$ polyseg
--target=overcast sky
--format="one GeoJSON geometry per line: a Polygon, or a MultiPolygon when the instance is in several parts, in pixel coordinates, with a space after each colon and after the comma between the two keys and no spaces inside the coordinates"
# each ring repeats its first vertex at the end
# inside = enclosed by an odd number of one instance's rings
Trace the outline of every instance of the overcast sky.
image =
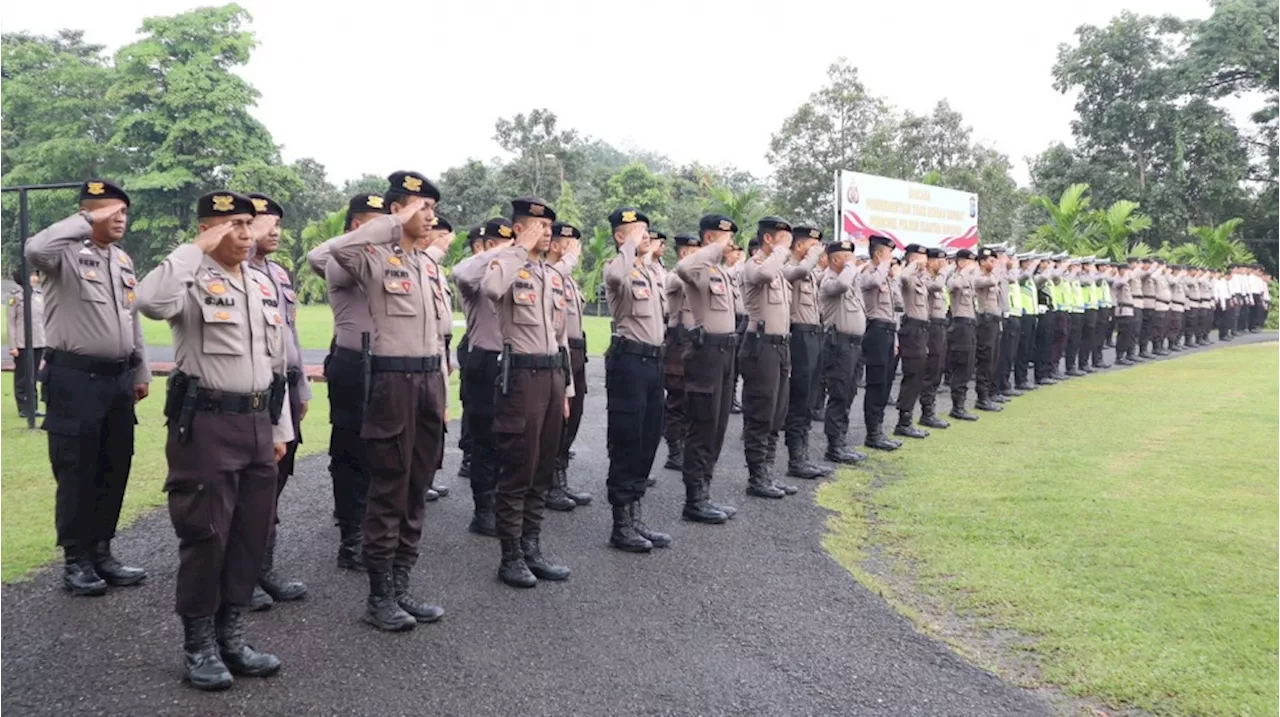
{"type": "MultiPolygon", "coordinates": [[[[252,27],[260,44],[243,74],[263,95],[255,112],[282,146],[285,160],[315,156],[337,183],[367,172],[383,175],[404,167],[434,176],[469,157],[485,159],[501,153],[492,137],[494,119],[543,106],[555,111],[563,125],[623,147],[652,149],[676,160],[735,165],[763,175],[771,171],[765,156],[770,136],[793,109],[824,83],[826,66],[842,55],[856,66],[867,89],[901,108],[924,114],[944,97],[962,114],[977,138],[1010,156],[1018,181],[1026,183],[1026,159],[1056,140],[1069,141],[1073,99],[1053,91],[1050,73],[1059,43],[1071,41],[1077,25],[1105,23],[1124,7],[1139,13],[1204,18],[1211,12],[1207,0],[1078,0],[1041,7],[1023,2],[962,3],[942,0],[874,2],[792,0],[765,3],[700,0],[662,0],[631,4],[601,0],[525,2],[334,2],[334,10],[313,10],[318,4],[275,0],[240,0],[253,16],[252,27]]],[[[63,0],[56,3],[6,2],[0,22],[4,30],[49,33],[63,26],[84,29],[89,40],[114,49],[133,40],[143,18],[211,4],[184,0],[63,0]]]]}

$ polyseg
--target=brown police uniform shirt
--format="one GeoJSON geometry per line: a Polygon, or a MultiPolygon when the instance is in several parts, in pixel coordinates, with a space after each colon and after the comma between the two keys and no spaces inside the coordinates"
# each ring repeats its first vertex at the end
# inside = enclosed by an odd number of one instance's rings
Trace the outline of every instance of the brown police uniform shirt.
{"type": "MultiPolygon", "coordinates": [[[[251,270],[247,262],[240,264],[240,276],[232,275],[194,244],[185,244],[176,249],[137,285],[137,309],[149,318],[168,321],[173,336],[176,369],[199,378],[200,388],[241,394],[264,392],[270,389],[273,375],[286,372],[286,322],[278,306],[279,298],[271,281],[261,273],[251,270]]],[[[286,399],[279,422],[271,428],[274,443],[289,443],[294,437],[290,406],[286,399]]]]}
{"type": "Polygon", "coordinates": [[[1138,270],[1137,273],[1141,282],[1141,291],[1143,308],[1153,310],[1157,309],[1157,293],[1156,282],[1153,270],[1138,270]]]}
{"type": "MultiPolygon", "coordinates": [[[[377,356],[412,357],[443,356],[440,323],[452,319],[427,268],[430,259],[421,252],[403,250],[399,243],[402,227],[400,220],[392,215],[383,215],[365,224],[335,241],[331,247],[332,259],[348,271],[362,287],[369,304],[373,324],[372,351],[377,356]]],[[[439,249],[429,248],[427,252],[439,255],[439,249]]]]}
{"type": "Polygon", "coordinates": [[[1165,270],[1161,269],[1158,274],[1154,277],[1155,295],[1155,309],[1158,311],[1165,311],[1169,310],[1172,299],[1170,284],[1170,278],[1168,274],[1165,270]]]}
{"type": "Polygon", "coordinates": [[[838,274],[830,268],[824,269],[819,283],[819,293],[822,322],[826,330],[860,337],[865,333],[867,320],[863,304],[863,295],[861,290],[855,286],[860,271],[850,260],[838,274]]]}
{"type": "Polygon", "coordinates": [[[454,266],[453,275],[465,309],[469,304],[470,310],[466,312],[467,334],[470,349],[497,352],[501,351],[503,342],[501,328],[494,302],[489,299],[480,288],[488,265],[503,248],[496,248],[468,257],[454,266]]]}
{"type": "Polygon", "coordinates": [[[308,263],[314,272],[326,280],[330,307],[334,317],[334,337],[336,345],[342,348],[358,352],[362,350],[362,334],[369,333],[371,337],[374,329],[367,299],[359,282],[337,262],[331,260],[330,250],[332,243],[341,237],[333,237],[311,250],[307,256],[308,263]]]}
{"type": "Polygon", "coordinates": [[[733,308],[735,316],[745,315],[746,311],[742,288],[742,271],[746,261],[742,261],[731,267],[721,267],[727,276],[732,290],[733,300],[733,308]]]}
{"type": "Polygon", "coordinates": [[[575,253],[564,256],[550,268],[560,274],[563,283],[564,295],[566,303],[566,335],[568,339],[581,339],[585,337],[583,326],[583,317],[585,302],[577,285],[572,276],[573,268],[577,266],[578,257],[575,253]]]}
{"type": "MultiPolygon", "coordinates": [[[[567,301],[564,294],[564,283],[561,275],[540,259],[530,256],[523,247],[513,245],[500,249],[489,262],[481,285],[482,292],[496,306],[503,340],[511,346],[512,353],[526,355],[556,355],[562,347],[567,350],[566,315],[567,301]]],[[[570,377],[565,396],[574,397],[574,388],[570,377]]]]}
{"type": "Polygon", "coordinates": [[[629,239],[618,248],[618,254],[605,266],[604,275],[607,301],[613,317],[614,333],[627,339],[655,346],[662,345],[666,333],[663,310],[665,288],[659,281],[659,270],[636,259],[637,243],[629,239]]]}
{"type": "Polygon", "coordinates": [[[975,298],[976,292],[973,281],[976,268],[965,270],[956,269],[947,280],[947,286],[951,296],[951,310],[953,318],[966,318],[971,319],[975,318],[975,298]]]}
{"type": "Polygon", "coordinates": [[[1179,276],[1169,276],[1168,283],[1170,294],[1170,310],[1179,313],[1185,312],[1187,303],[1187,295],[1183,277],[1179,276]]]}
{"type": "Polygon", "coordinates": [[[263,299],[269,305],[275,304],[284,318],[286,330],[285,334],[286,363],[287,367],[302,372],[302,377],[296,388],[299,400],[310,401],[312,393],[303,368],[302,356],[296,321],[297,317],[298,298],[293,286],[293,282],[287,271],[278,263],[268,260],[260,264],[251,259],[249,263],[250,269],[263,275],[272,283],[277,299],[263,299]]]}
{"type": "Polygon", "coordinates": [[[708,334],[730,334],[735,332],[735,320],[733,287],[725,269],[720,263],[723,256],[723,245],[717,243],[708,245],[689,255],[676,264],[674,271],[684,284],[684,300],[689,303],[696,327],[700,327],[708,334]]]}
{"type": "MultiPolygon", "coordinates": [[[[6,304],[7,329],[9,338],[9,347],[15,349],[26,349],[25,314],[25,305],[23,289],[20,285],[9,289],[6,304]]],[[[42,348],[46,346],[46,335],[44,313],[44,298],[42,288],[33,285],[31,294],[32,335],[33,347],[42,348]]]]}
{"type": "Polygon", "coordinates": [[[1002,314],[999,304],[999,282],[994,273],[988,274],[979,269],[972,280],[978,303],[978,308],[981,313],[990,315],[1000,318],[1002,314]]]}
{"type": "Polygon", "coordinates": [[[866,312],[868,321],[875,320],[893,322],[895,318],[892,301],[892,291],[889,273],[891,264],[888,260],[878,266],[869,262],[863,266],[858,278],[859,287],[862,293],[863,305],[866,312]]]}
{"type": "Polygon", "coordinates": [[[770,335],[786,335],[790,333],[790,290],[783,275],[783,269],[790,256],[787,252],[775,250],[767,256],[762,253],[746,261],[742,274],[744,302],[749,323],[749,331],[757,331],[758,323],[763,321],[763,333],[770,335]]]}
{"type": "Polygon", "coordinates": [[[792,324],[805,324],[816,325],[820,323],[820,310],[816,288],[817,278],[816,273],[819,260],[825,247],[820,243],[815,243],[798,262],[792,256],[783,267],[783,278],[789,282],[791,291],[790,300],[790,319],[792,324]]]}
{"type": "Polygon", "coordinates": [[[1131,280],[1127,277],[1117,275],[1110,278],[1113,293],[1112,297],[1116,316],[1121,318],[1135,316],[1131,280]]]}
{"type": "Polygon", "coordinates": [[[910,261],[903,267],[898,278],[904,303],[904,313],[907,318],[923,321],[929,321],[929,295],[926,277],[928,271],[924,261],[910,261]]]}
{"type": "Polygon", "coordinates": [[[944,271],[934,274],[931,270],[925,269],[921,273],[927,291],[929,308],[928,315],[930,320],[941,319],[947,319],[948,308],[946,297],[947,281],[949,272],[944,271]]]}
{"type": "Polygon", "coordinates": [[[682,327],[686,329],[692,329],[695,325],[691,304],[684,297],[685,290],[683,281],[673,271],[666,275],[666,288],[665,292],[669,314],[668,327],[682,327]]]}
{"type": "Polygon", "coordinates": [[[128,359],[136,351],[141,361],[134,374],[134,383],[150,383],[151,376],[140,324],[136,320],[136,288],[138,283],[131,258],[115,244],[101,250],[89,240],[93,231],[90,222],[82,214],[76,214],[49,227],[28,239],[24,251],[27,262],[40,272],[44,282],[46,344],[48,348],[111,361],[128,359]]]}

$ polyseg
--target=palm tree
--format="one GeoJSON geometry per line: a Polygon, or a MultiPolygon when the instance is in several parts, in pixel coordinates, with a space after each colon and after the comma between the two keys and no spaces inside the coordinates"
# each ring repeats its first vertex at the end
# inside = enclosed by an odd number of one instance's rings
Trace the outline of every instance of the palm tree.
{"type": "Polygon", "coordinates": [[[1080,183],[1069,186],[1056,203],[1048,197],[1039,195],[1032,196],[1030,200],[1032,204],[1043,209],[1049,215],[1049,222],[1036,228],[1029,244],[1034,249],[1044,250],[1065,251],[1073,255],[1084,255],[1093,249],[1091,238],[1097,228],[1093,221],[1093,214],[1089,210],[1090,199],[1085,195],[1089,188],[1087,184],[1080,183]]]}
{"type": "Polygon", "coordinates": [[[738,226],[740,231],[748,231],[748,227],[753,227],[765,213],[762,192],[755,186],[737,194],[723,185],[710,188],[710,197],[706,203],[706,211],[726,215],[738,226]]]}
{"type": "Polygon", "coordinates": [[[1196,259],[1192,262],[1209,268],[1225,269],[1230,263],[1252,263],[1256,261],[1255,257],[1240,240],[1231,238],[1231,234],[1244,222],[1239,218],[1233,218],[1214,227],[1191,227],[1190,233],[1200,240],[1191,246],[1197,246],[1196,259]]]}
{"type": "Polygon", "coordinates": [[[1090,250],[1092,254],[1117,261],[1123,261],[1129,253],[1129,238],[1133,235],[1148,229],[1152,226],[1152,219],[1146,215],[1135,213],[1139,206],[1136,202],[1125,200],[1115,201],[1106,211],[1098,210],[1092,213],[1090,218],[1097,231],[1090,250]]]}
{"type": "MultiPolygon", "coordinates": [[[[346,209],[330,212],[321,220],[313,220],[304,227],[297,242],[290,242],[289,253],[296,263],[305,265],[305,255],[324,241],[342,234],[346,216],[346,209]]],[[[327,297],[327,288],[324,278],[317,275],[307,267],[292,268],[297,293],[302,303],[314,303],[322,301],[327,297]]]]}
{"type": "Polygon", "coordinates": [[[577,269],[578,279],[583,295],[590,301],[595,301],[599,290],[602,285],[604,268],[610,259],[614,244],[612,230],[606,225],[597,225],[593,230],[591,237],[585,244],[582,250],[582,260],[577,269]]]}

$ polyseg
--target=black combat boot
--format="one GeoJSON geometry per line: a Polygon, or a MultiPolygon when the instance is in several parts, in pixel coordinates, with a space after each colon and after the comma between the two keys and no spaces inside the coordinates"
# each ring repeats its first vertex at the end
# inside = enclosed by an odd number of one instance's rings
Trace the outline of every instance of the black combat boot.
{"type": "Polygon", "coordinates": [[[626,552],[647,553],[654,547],[651,541],[639,534],[634,525],[629,505],[612,505],[613,526],[609,542],[612,547],[626,552]]]}
{"type": "Polygon", "coordinates": [[[409,614],[418,623],[434,623],[443,617],[444,611],[441,607],[421,601],[409,593],[410,569],[404,566],[393,566],[393,591],[396,604],[405,612],[409,614]]]}
{"type": "Polygon", "coordinates": [[[1127,356],[1120,356],[1116,361],[1116,365],[1125,366],[1131,366],[1135,364],[1133,360],[1127,356]]]}
{"type": "Polygon", "coordinates": [[[810,421],[813,422],[820,423],[825,421],[825,408],[820,406],[810,410],[810,421]]]}
{"type": "Polygon", "coordinates": [[[226,667],[232,674],[253,677],[266,677],[276,674],[281,668],[281,661],[274,655],[257,651],[244,640],[245,626],[242,608],[223,604],[216,617],[217,641],[221,657],[226,667]]]}
{"type": "Polygon", "coordinates": [[[1010,398],[998,392],[993,392],[989,397],[990,401],[1001,404],[1009,402],[1010,398]]]}
{"type": "Polygon", "coordinates": [[[769,477],[766,465],[762,463],[749,465],[749,480],[746,493],[753,496],[765,498],[778,499],[785,497],[786,493],[781,489],[773,484],[769,477]]]}
{"type": "MultiPolygon", "coordinates": [[[[1026,381],[1015,383],[1015,391],[1024,393],[1038,388],[1034,383],[1026,381]]],[[[1018,393],[1014,393],[1011,395],[1019,395],[1018,393]]]]}
{"type": "Polygon", "coordinates": [[[1014,387],[1016,388],[1008,388],[1002,393],[1007,397],[1013,398],[1014,397],[1018,397],[1024,395],[1024,390],[1014,387]]]}
{"type": "Polygon", "coordinates": [[[566,471],[558,467],[553,470],[553,484],[546,497],[546,507],[550,509],[563,512],[572,511],[578,504],[568,496],[566,490],[567,478],[566,471]]]}
{"type": "Polygon", "coordinates": [[[107,593],[108,585],[95,570],[91,557],[75,545],[64,546],[64,566],[63,583],[64,589],[73,595],[80,596],[99,596],[107,593]]]}
{"type": "Polygon", "coordinates": [[[968,421],[977,421],[979,417],[976,415],[969,412],[962,406],[953,407],[949,414],[950,417],[954,419],[968,421]]]}
{"type": "Polygon", "coordinates": [[[362,553],[362,546],[363,536],[361,527],[353,524],[340,524],[340,544],[337,557],[337,568],[364,572],[365,568],[362,553]]]}
{"type": "Polygon", "coordinates": [[[307,588],[304,583],[283,578],[274,572],[274,555],[276,544],[276,534],[273,532],[267,545],[259,580],[259,584],[266,593],[276,602],[297,601],[306,595],[307,588]]]}
{"type": "Polygon", "coordinates": [[[710,479],[705,479],[702,483],[701,491],[703,497],[711,507],[725,515],[727,519],[733,519],[737,512],[736,507],[726,504],[722,504],[712,501],[710,491],[710,479]]]}
{"type": "MultiPolygon", "coordinates": [[[[728,521],[728,516],[723,512],[710,505],[701,485],[692,485],[686,484],[686,501],[682,511],[682,518],[689,521],[710,524],[720,524],[728,521]]],[[[617,520],[615,512],[615,525],[617,520]]]]}
{"type": "Polygon", "coordinates": [[[498,575],[502,582],[512,587],[525,588],[532,588],[537,586],[537,579],[527,566],[520,544],[520,540],[515,538],[501,538],[500,542],[501,548],[501,561],[498,575]]]}
{"type": "Polygon", "coordinates": [[[975,407],[976,409],[989,412],[999,412],[1003,410],[1003,407],[992,401],[988,398],[980,399],[976,402],[975,407]]]}
{"type": "Polygon", "coordinates": [[[890,439],[885,436],[882,429],[878,423],[870,428],[869,426],[864,442],[865,447],[886,451],[894,451],[901,447],[901,442],[896,440],[890,439]]]}
{"type": "Polygon", "coordinates": [[[653,530],[643,521],[642,514],[641,502],[638,500],[630,504],[629,509],[631,523],[637,533],[642,536],[651,543],[654,548],[665,548],[670,546],[673,538],[668,534],[653,530]]]}
{"type": "Polygon", "coordinates": [[[567,566],[556,564],[542,554],[540,546],[540,533],[531,533],[523,536],[520,541],[521,550],[526,564],[529,570],[538,580],[555,581],[563,581],[569,578],[571,571],[567,566]]]}
{"type": "Polygon", "coordinates": [[[450,489],[445,485],[441,483],[435,483],[434,481],[429,490],[436,493],[439,498],[445,498],[451,493],[450,489]]]}
{"type": "Polygon", "coordinates": [[[489,537],[497,537],[494,501],[494,492],[473,494],[474,504],[474,514],[469,526],[471,532],[489,537]]]}
{"type": "Polygon", "coordinates": [[[768,438],[766,461],[766,473],[769,483],[779,490],[783,491],[784,495],[795,495],[798,491],[798,486],[787,484],[775,478],[772,473],[773,469],[776,464],[776,454],[778,441],[778,437],[775,433],[768,438]]]}
{"type": "Polygon", "coordinates": [[[920,425],[937,429],[945,429],[949,427],[950,423],[938,417],[931,407],[928,411],[924,412],[919,422],[920,425]]]}
{"type": "Polygon", "coordinates": [[[428,488],[424,494],[424,502],[428,503],[437,501],[440,497],[439,493],[432,488],[428,488]]]}
{"type": "Polygon", "coordinates": [[[268,610],[274,605],[274,601],[269,594],[265,592],[260,584],[255,584],[252,595],[251,602],[249,609],[252,612],[259,612],[268,610]]]}
{"type": "Polygon", "coordinates": [[[108,585],[115,587],[131,586],[142,582],[147,576],[146,570],[140,568],[123,565],[113,556],[110,545],[110,541],[99,541],[94,544],[93,565],[96,572],[108,585]]]}
{"type": "MultiPolygon", "coordinates": [[[[561,464],[561,488],[566,496],[572,499],[577,506],[586,506],[591,504],[593,497],[590,493],[573,489],[568,483],[567,479],[568,459],[561,464]]],[[[573,453],[572,449],[568,452],[571,459],[573,453]]]]}
{"type": "Polygon", "coordinates": [[[1143,359],[1152,359],[1155,357],[1151,351],[1145,348],[1138,353],[1138,358],[1143,359]]]}
{"type": "Polygon", "coordinates": [[[912,425],[912,413],[900,412],[898,421],[894,431],[895,435],[918,439],[923,439],[929,436],[928,432],[912,425]]]}
{"type": "Polygon", "coordinates": [[[846,465],[852,465],[866,460],[867,456],[859,451],[851,448],[842,440],[838,442],[832,441],[828,439],[828,447],[824,455],[824,459],[836,463],[846,465]]]}
{"type": "Polygon", "coordinates": [[[470,452],[464,452],[457,474],[461,478],[470,478],[471,472],[471,456],[470,452]]]}
{"type": "Polygon", "coordinates": [[[1065,374],[1069,377],[1078,377],[1086,375],[1086,373],[1072,366],[1065,374]]]}
{"type": "Polygon", "coordinates": [[[664,465],[664,469],[679,471],[683,471],[683,442],[678,440],[667,440],[668,456],[664,465]]]}
{"type": "Polygon", "coordinates": [[[370,592],[368,596],[364,621],[382,631],[393,632],[412,630],[417,623],[414,617],[400,607],[395,598],[393,577],[391,573],[369,571],[370,592]]]}
{"type": "Polygon", "coordinates": [[[809,445],[806,437],[799,444],[788,447],[789,453],[787,476],[811,480],[828,477],[834,473],[833,469],[813,463],[809,457],[809,445]]]}
{"type": "Polygon", "coordinates": [[[233,678],[219,654],[215,636],[215,616],[195,618],[182,617],[184,636],[184,679],[197,689],[208,691],[224,690],[232,686],[233,678]]]}

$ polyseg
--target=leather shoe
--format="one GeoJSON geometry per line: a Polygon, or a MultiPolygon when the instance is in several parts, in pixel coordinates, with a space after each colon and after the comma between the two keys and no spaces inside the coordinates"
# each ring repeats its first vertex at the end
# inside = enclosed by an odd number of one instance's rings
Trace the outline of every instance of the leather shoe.
{"type": "Polygon", "coordinates": [[[788,463],[787,476],[810,480],[824,478],[829,476],[834,472],[829,468],[823,467],[806,460],[792,461],[788,463]]]}
{"type": "Polygon", "coordinates": [[[694,503],[686,502],[682,510],[682,518],[689,521],[707,524],[722,524],[729,519],[727,515],[714,507],[708,501],[702,500],[694,503]]]}
{"type": "Polygon", "coordinates": [[[934,414],[929,414],[921,417],[919,424],[930,428],[941,429],[949,428],[950,423],[940,418],[934,414]]]}
{"type": "Polygon", "coordinates": [[[928,437],[929,433],[910,424],[904,425],[900,424],[895,427],[893,433],[895,435],[918,439],[922,439],[928,437]]]}
{"type": "Polygon", "coordinates": [[[568,567],[553,563],[542,554],[540,547],[540,534],[534,533],[521,538],[520,544],[525,563],[532,574],[539,580],[556,581],[562,581],[568,579],[571,571],[568,567]]]}
{"type": "Polygon", "coordinates": [[[122,565],[112,554],[109,541],[99,541],[95,546],[93,561],[94,570],[109,585],[115,587],[131,586],[140,583],[148,576],[144,569],[122,565]]]}
{"type": "Polygon", "coordinates": [[[782,490],[785,495],[794,495],[798,493],[798,487],[794,485],[784,483],[777,480],[771,479],[771,484],[780,490],[782,490]]]}
{"type": "Polygon", "coordinates": [[[995,403],[988,400],[984,401],[979,400],[975,405],[976,409],[989,412],[999,412],[1003,410],[1003,407],[995,403]]]}
{"type": "Polygon", "coordinates": [[[993,393],[989,398],[990,401],[997,403],[1006,403],[1010,400],[1009,397],[997,393],[993,393]]]}
{"type": "Polygon", "coordinates": [[[64,589],[73,595],[80,596],[99,596],[107,593],[108,585],[97,573],[90,558],[74,547],[66,547],[63,580],[64,589]]]}
{"type": "Polygon", "coordinates": [[[887,438],[881,433],[876,433],[867,436],[864,442],[864,445],[871,448],[884,451],[894,451],[901,447],[902,443],[899,441],[887,438]]]}
{"type": "Polygon", "coordinates": [[[751,496],[774,499],[781,499],[787,494],[782,490],[766,480],[762,479],[751,479],[746,489],[746,493],[751,496]]]}
{"type": "Polygon", "coordinates": [[[447,497],[450,493],[450,489],[443,485],[432,485],[430,489],[436,493],[439,498],[443,498],[447,497]]]}
{"type": "Polygon", "coordinates": [[[1033,383],[1028,382],[1015,385],[1015,389],[1018,391],[1025,392],[1035,390],[1039,387],[1033,383]]]}
{"type": "Polygon", "coordinates": [[[1003,395],[1010,398],[1022,396],[1025,392],[1023,390],[1016,388],[1011,388],[1004,391],[1003,395]]]}
{"type": "Polygon", "coordinates": [[[537,579],[526,564],[520,545],[520,540],[512,538],[502,538],[501,542],[502,558],[499,571],[499,578],[509,586],[521,588],[532,588],[537,586],[537,579]]]}
{"type": "Polygon", "coordinates": [[[846,446],[829,446],[824,455],[824,460],[839,464],[848,465],[852,465],[866,460],[867,456],[846,446]]]}
{"type": "Polygon", "coordinates": [[[276,674],[281,668],[281,661],[274,655],[257,651],[244,640],[245,629],[242,608],[225,605],[219,611],[216,619],[217,639],[220,655],[227,669],[234,675],[257,677],[266,677],[276,674]]]}
{"type": "Polygon", "coordinates": [[[969,421],[976,421],[980,418],[978,416],[969,412],[963,408],[953,408],[949,413],[950,417],[958,420],[969,421]]]}
{"type": "Polygon", "coordinates": [[[1075,368],[1071,368],[1073,369],[1068,370],[1066,375],[1070,377],[1078,377],[1086,375],[1085,372],[1075,368]]]}

